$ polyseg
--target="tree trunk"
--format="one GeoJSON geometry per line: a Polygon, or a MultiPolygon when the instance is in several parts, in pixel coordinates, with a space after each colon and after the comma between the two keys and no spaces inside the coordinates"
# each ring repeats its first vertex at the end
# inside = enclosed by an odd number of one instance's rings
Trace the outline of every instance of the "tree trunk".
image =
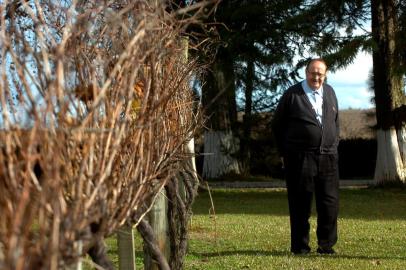
{"type": "Polygon", "coordinates": [[[400,126],[396,123],[393,111],[404,103],[403,82],[402,73],[398,71],[399,64],[397,60],[398,52],[396,46],[396,0],[371,0],[372,25],[372,32],[376,47],[373,52],[373,79],[376,104],[377,129],[377,141],[378,147],[377,156],[377,160],[374,178],[377,184],[381,185],[390,182],[405,181],[404,164],[401,157],[401,150],[399,146],[404,147],[397,142],[399,137],[397,133],[400,126]]]}
{"type": "Polygon", "coordinates": [[[248,175],[250,171],[250,145],[252,124],[252,98],[254,86],[255,68],[253,59],[249,59],[247,62],[247,70],[245,80],[245,106],[243,122],[243,134],[241,142],[241,168],[243,173],[248,175]]]}
{"type": "Polygon", "coordinates": [[[406,125],[404,124],[402,124],[400,128],[397,131],[397,138],[399,146],[400,153],[401,159],[404,165],[406,164],[406,125]]]}
{"type": "Polygon", "coordinates": [[[238,154],[238,140],[235,135],[237,128],[237,116],[235,90],[235,79],[233,61],[230,54],[223,48],[218,54],[216,60],[212,65],[211,69],[206,75],[205,79],[206,83],[203,87],[202,97],[204,109],[208,118],[208,122],[206,125],[210,130],[204,133],[204,150],[206,154],[204,158],[203,173],[203,177],[217,178],[224,174],[232,172],[236,173],[240,172],[237,158],[234,154],[238,154]]]}
{"type": "Polygon", "coordinates": [[[240,173],[238,162],[234,156],[238,151],[238,142],[236,142],[236,138],[233,136],[231,132],[217,131],[206,131],[204,134],[204,152],[205,152],[203,168],[203,178],[216,178],[222,175],[230,173],[234,173],[236,174],[240,173]]]}
{"type": "Polygon", "coordinates": [[[203,85],[202,98],[203,106],[207,116],[209,116],[208,127],[214,130],[229,130],[236,131],[237,116],[235,88],[235,79],[233,61],[228,53],[224,50],[220,50],[216,59],[212,64],[210,69],[207,73],[205,79],[205,84],[203,85]]]}
{"type": "Polygon", "coordinates": [[[391,128],[390,130],[383,130],[381,129],[377,131],[377,140],[378,144],[377,159],[375,173],[375,180],[377,180],[377,184],[381,184],[392,181],[396,180],[400,180],[403,174],[403,164],[399,149],[399,145],[395,128],[391,128]]]}

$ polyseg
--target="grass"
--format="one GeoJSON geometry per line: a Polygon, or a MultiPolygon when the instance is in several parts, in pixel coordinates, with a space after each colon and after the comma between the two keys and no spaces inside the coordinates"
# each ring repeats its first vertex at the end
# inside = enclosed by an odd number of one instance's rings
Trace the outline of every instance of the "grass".
{"type": "Polygon", "coordinates": [[[207,179],[208,182],[264,182],[281,181],[282,179],[273,178],[268,176],[260,176],[262,175],[254,176],[248,176],[236,174],[231,173],[223,176],[221,178],[211,179],[207,179]]]}
{"type": "MultiPolygon", "coordinates": [[[[185,263],[185,269],[290,269],[295,270],[354,269],[406,269],[406,189],[342,189],[340,196],[339,240],[335,248],[338,253],[334,255],[319,255],[313,251],[317,248],[315,230],[316,217],[312,214],[311,223],[311,245],[313,249],[310,255],[300,256],[291,255],[289,251],[289,221],[286,194],[285,190],[256,189],[222,190],[212,190],[212,195],[215,207],[215,216],[212,211],[208,192],[201,192],[194,205],[194,214],[191,220],[189,250],[185,263]]],[[[138,238],[137,243],[137,269],[143,269],[142,262],[142,245],[138,238]]],[[[110,239],[111,255],[116,260],[116,250],[114,239],[110,239]]]]}

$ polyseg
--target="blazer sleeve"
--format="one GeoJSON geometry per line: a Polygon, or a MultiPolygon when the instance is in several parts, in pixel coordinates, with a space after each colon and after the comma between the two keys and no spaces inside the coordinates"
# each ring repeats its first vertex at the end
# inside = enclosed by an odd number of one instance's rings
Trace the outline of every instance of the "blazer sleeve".
{"type": "Polygon", "coordinates": [[[281,98],[273,115],[271,129],[272,127],[272,133],[274,137],[276,144],[277,149],[281,157],[284,157],[285,152],[284,145],[284,140],[286,132],[287,114],[288,116],[289,106],[289,96],[288,92],[285,92],[281,98]]]}
{"type": "Polygon", "coordinates": [[[333,92],[335,102],[336,110],[337,110],[335,122],[336,128],[336,142],[338,146],[340,136],[340,132],[339,115],[339,111],[338,102],[334,89],[333,92]]]}

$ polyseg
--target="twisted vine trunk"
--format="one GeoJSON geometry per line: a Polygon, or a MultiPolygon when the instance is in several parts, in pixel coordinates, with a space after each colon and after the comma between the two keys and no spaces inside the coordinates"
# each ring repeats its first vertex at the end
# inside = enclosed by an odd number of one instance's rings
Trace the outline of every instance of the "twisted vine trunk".
{"type": "Polygon", "coordinates": [[[196,171],[194,159],[194,141],[192,138],[186,145],[186,152],[190,157],[181,164],[181,167],[177,176],[168,181],[165,187],[165,195],[157,199],[162,201],[157,203],[161,206],[157,217],[161,220],[151,219],[151,213],[148,219],[143,219],[137,227],[144,241],[144,251],[147,256],[145,263],[144,261],[145,269],[149,270],[154,269],[167,269],[178,270],[183,269],[184,258],[186,254],[188,245],[188,224],[192,211],[192,204],[197,193],[199,182],[196,171]],[[166,223],[161,225],[159,230],[156,229],[157,223],[166,223]]]}
{"type": "Polygon", "coordinates": [[[197,174],[194,157],[194,141],[192,138],[187,145],[187,153],[192,156],[184,162],[184,167],[180,171],[177,176],[168,183],[166,188],[168,197],[168,210],[169,228],[170,248],[171,246],[170,263],[171,269],[176,270],[183,269],[184,258],[187,252],[188,244],[188,228],[189,222],[192,212],[192,205],[197,194],[199,184],[199,180],[197,174]]]}

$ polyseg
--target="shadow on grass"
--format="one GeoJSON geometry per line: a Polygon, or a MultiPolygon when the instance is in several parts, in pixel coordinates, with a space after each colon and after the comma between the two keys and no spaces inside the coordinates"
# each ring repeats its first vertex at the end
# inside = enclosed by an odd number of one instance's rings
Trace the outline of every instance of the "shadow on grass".
{"type": "MultiPolygon", "coordinates": [[[[404,189],[383,189],[370,188],[366,189],[348,189],[340,190],[340,218],[345,218],[371,220],[389,220],[400,219],[406,220],[406,193],[404,189]]],[[[225,189],[223,190],[212,190],[211,193],[213,199],[215,214],[242,214],[288,216],[288,207],[286,190],[260,189],[225,189]]],[[[193,210],[194,214],[201,215],[209,214],[211,207],[209,192],[203,190],[199,195],[194,205],[193,210]]]]}
{"type": "MultiPolygon", "coordinates": [[[[231,189],[227,190],[212,190],[211,193],[213,199],[215,214],[258,214],[284,216],[288,213],[287,197],[285,191],[280,191],[261,189],[231,189]]],[[[200,192],[198,197],[194,204],[193,209],[193,214],[207,214],[209,209],[211,208],[211,203],[208,191],[200,192]]]]}
{"type": "Polygon", "coordinates": [[[286,250],[282,251],[276,250],[267,251],[259,250],[236,250],[232,251],[225,251],[204,253],[192,252],[188,254],[198,257],[209,258],[214,258],[219,257],[240,255],[249,256],[255,256],[260,257],[265,256],[280,257],[291,256],[310,259],[313,259],[317,257],[344,259],[371,260],[399,260],[406,261],[406,257],[388,256],[374,256],[356,255],[352,255],[342,254],[338,253],[333,255],[321,255],[317,253],[313,252],[305,255],[294,255],[290,252],[286,250]]]}
{"type": "Polygon", "coordinates": [[[198,257],[213,258],[217,257],[232,256],[238,255],[253,256],[289,256],[291,253],[288,251],[273,251],[253,250],[236,250],[232,251],[224,251],[216,252],[202,253],[192,252],[188,254],[198,257]]]}

